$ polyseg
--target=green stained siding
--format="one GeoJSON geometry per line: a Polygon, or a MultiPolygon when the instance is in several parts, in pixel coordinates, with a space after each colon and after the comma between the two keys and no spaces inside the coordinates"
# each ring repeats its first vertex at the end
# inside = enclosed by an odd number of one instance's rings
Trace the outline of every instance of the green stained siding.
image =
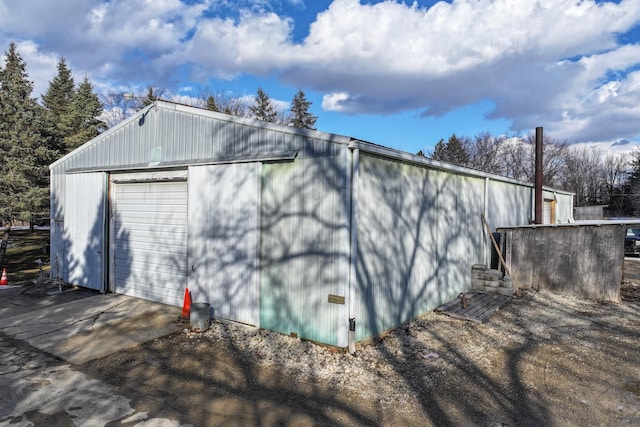
{"type": "Polygon", "coordinates": [[[346,296],[349,245],[345,160],[347,149],[339,156],[298,159],[294,163],[264,164],[263,171],[261,219],[261,250],[260,321],[261,327],[287,334],[294,332],[300,337],[329,344],[345,346],[344,337],[347,327],[347,305],[330,303],[328,299],[329,294],[346,296]]]}

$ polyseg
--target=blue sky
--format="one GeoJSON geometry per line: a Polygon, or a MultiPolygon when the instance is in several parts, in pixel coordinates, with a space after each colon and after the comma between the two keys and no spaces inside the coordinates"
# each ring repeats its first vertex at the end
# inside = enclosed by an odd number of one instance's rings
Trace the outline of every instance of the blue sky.
{"type": "Polygon", "coordinates": [[[78,82],[86,74],[100,93],[136,92],[142,95],[148,85],[167,90],[167,96],[196,97],[204,90],[223,91],[234,97],[254,96],[259,86],[275,101],[289,102],[299,88],[308,95],[319,130],[351,136],[409,152],[431,149],[438,140],[455,134],[469,136],[486,131],[496,134],[526,134],[543,125],[546,135],[575,144],[593,144],[609,149],[634,147],[640,140],[640,0],[604,1],[521,0],[390,1],[328,0],[62,0],[0,0],[0,47],[6,52],[10,41],[16,42],[35,86],[34,97],[42,94],[55,74],[57,61],[63,56],[78,82]]]}

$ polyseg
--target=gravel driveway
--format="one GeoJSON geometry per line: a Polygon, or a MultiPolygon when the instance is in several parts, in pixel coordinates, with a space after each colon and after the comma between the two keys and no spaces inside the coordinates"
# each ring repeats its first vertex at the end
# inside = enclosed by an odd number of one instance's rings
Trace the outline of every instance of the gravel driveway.
{"type": "MultiPolygon", "coordinates": [[[[483,324],[475,324],[431,312],[368,343],[359,343],[355,356],[287,336],[225,323],[214,323],[205,334],[186,330],[80,365],[69,365],[20,341],[0,336],[0,425],[21,426],[119,425],[134,426],[316,426],[413,426],[444,425],[513,426],[640,425],[640,259],[625,262],[626,281],[621,289],[621,303],[603,303],[528,291],[509,302],[483,324]]],[[[53,301],[20,290],[20,298],[7,305],[0,299],[0,314],[13,307],[22,310],[46,306],[53,301]]]]}
{"type": "Polygon", "coordinates": [[[522,293],[481,325],[431,312],[371,342],[358,345],[356,357],[281,334],[251,329],[236,324],[214,323],[206,333],[180,332],[78,367],[81,371],[113,385],[118,393],[131,399],[131,404],[137,411],[191,425],[262,425],[327,425],[350,426],[449,425],[512,426],[640,425],[640,286],[631,280],[624,285],[622,303],[602,303],[537,292],[522,293]]]}

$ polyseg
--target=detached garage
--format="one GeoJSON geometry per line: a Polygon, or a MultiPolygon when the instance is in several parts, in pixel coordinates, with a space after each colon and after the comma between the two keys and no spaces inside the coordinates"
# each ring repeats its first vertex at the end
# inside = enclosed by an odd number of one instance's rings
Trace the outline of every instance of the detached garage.
{"type": "MultiPolygon", "coordinates": [[[[210,302],[213,316],[342,347],[348,346],[349,327],[356,324],[355,340],[371,337],[438,306],[470,288],[470,265],[489,262],[491,254],[480,214],[484,214],[494,228],[529,224],[533,214],[534,186],[505,178],[460,168],[346,137],[246,119],[162,101],[158,101],[51,165],[51,230],[52,272],[71,283],[105,292],[116,292],[181,307],[187,286],[195,302],[210,302]]],[[[548,222],[565,223],[571,221],[573,194],[545,188],[544,198],[550,202],[548,222]]]]}

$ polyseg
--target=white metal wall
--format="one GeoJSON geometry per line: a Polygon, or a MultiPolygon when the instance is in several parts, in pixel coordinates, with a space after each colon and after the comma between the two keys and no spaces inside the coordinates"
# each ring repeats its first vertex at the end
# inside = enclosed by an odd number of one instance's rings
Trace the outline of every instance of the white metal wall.
{"type": "Polygon", "coordinates": [[[183,305],[187,276],[187,183],[183,181],[176,182],[143,182],[115,183],[113,187],[113,196],[114,204],[112,221],[111,268],[115,292],[176,306],[183,305]]]}
{"type": "Polygon", "coordinates": [[[437,238],[438,242],[437,261],[438,291],[437,298],[428,302],[431,309],[456,297],[459,293],[470,289],[471,285],[470,276],[470,268],[472,264],[484,262],[486,254],[484,248],[490,244],[487,239],[482,220],[481,214],[484,210],[485,179],[464,175],[459,175],[443,172],[438,172],[438,190],[437,201],[438,219],[437,226],[439,230],[437,238]]]}
{"type": "Polygon", "coordinates": [[[551,191],[549,190],[543,190],[543,200],[555,200],[555,217],[554,219],[557,224],[569,223],[573,221],[573,195],[562,192],[551,191]]]}
{"type": "Polygon", "coordinates": [[[494,180],[488,180],[487,203],[487,209],[486,216],[489,223],[493,230],[499,227],[516,226],[529,224],[533,216],[533,201],[532,197],[534,190],[532,187],[494,180]]]}
{"type": "Polygon", "coordinates": [[[365,338],[395,326],[421,312],[428,310],[427,302],[438,293],[437,274],[437,250],[438,216],[444,214],[437,209],[438,183],[437,176],[424,169],[397,162],[392,162],[362,153],[360,157],[357,210],[357,279],[355,289],[355,308],[353,314],[357,324],[356,333],[357,339],[365,338]]]}
{"type": "Polygon", "coordinates": [[[64,263],[63,269],[63,278],[69,283],[97,290],[104,290],[104,264],[105,246],[104,242],[106,202],[106,188],[107,182],[105,173],[93,173],[71,174],[66,176],[66,190],[65,203],[66,211],[62,244],[64,257],[61,261],[59,255],[53,255],[57,258],[52,260],[52,264],[64,263]]]}
{"type": "MultiPolygon", "coordinates": [[[[377,285],[378,293],[366,294],[363,308],[375,307],[375,313],[384,313],[381,328],[393,317],[427,310],[432,297],[457,291],[463,272],[475,253],[469,248],[477,243],[476,231],[481,228],[479,214],[484,208],[492,227],[521,224],[531,217],[533,188],[522,183],[448,165],[341,136],[239,118],[159,101],[51,165],[52,269],[58,254],[67,262],[66,241],[81,242],[74,218],[83,217],[94,227],[102,221],[87,209],[72,204],[88,201],[99,211],[90,182],[67,183],[66,175],[81,171],[123,171],[162,169],[248,159],[291,151],[296,152],[295,162],[264,164],[258,191],[260,195],[260,305],[260,326],[336,345],[346,345],[347,306],[338,302],[348,295],[350,253],[350,215],[352,191],[348,177],[349,159],[347,147],[378,152],[387,163],[411,165],[372,170],[381,176],[368,176],[359,191],[368,209],[358,231],[363,236],[381,229],[382,240],[370,236],[372,256],[363,245],[368,269],[377,273],[365,279],[377,285]],[[395,259],[378,258],[384,267],[373,265],[377,255],[390,252],[385,243],[397,250],[395,259]],[[388,297],[408,304],[398,308],[383,300],[388,297]],[[435,201],[435,212],[423,210],[424,202],[435,201]],[[394,210],[394,205],[407,208],[406,215],[394,210]],[[433,269],[446,271],[433,280],[433,269]],[[384,306],[398,310],[392,315],[384,312],[384,306]],[[485,203],[479,209],[476,201],[485,203]],[[472,203],[464,201],[468,194],[472,203]],[[439,254],[434,260],[428,255],[439,254]]],[[[142,235],[155,244],[172,240],[159,235],[167,231],[164,220],[154,217],[175,202],[165,190],[154,196],[162,199],[146,205],[144,200],[132,200],[130,205],[140,207],[153,228],[139,231],[134,221],[111,226],[120,259],[118,273],[125,288],[134,289],[134,277],[139,273],[154,284],[135,291],[141,295],[181,305],[186,277],[192,272],[187,257],[187,190],[181,189],[181,224],[171,224],[181,248],[161,256],[164,243],[152,254],[144,253],[142,235]],[[170,270],[165,272],[159,267],[142,274],[138,263],[157,258],[170,270]]],[[[572,195],[558,195],[557,215],[559,223],[570,220],[572,209],[572,195]]],[[[223,208],[221,200],[236,201],[231,192],[214,193],[206,195],[216,212],[223,208]]],[[[88,261],[80,243],[69,259],[80,265],[88,261]]],[[[114,222],[130,214],[116,208],[114,222]]],[[[198,286],[218,273],[204,273],[198,286]]],[[[193,257],[203,251],[194,240],[193,257]]],[[[84,272],[77,277],[93,283],[84,272]]],[[[219,258],[229,262],[230,252],[219,258]]],[[[246,233],[253,225],[239,227],[246,233]]],[[[231,233],[218,228],[216,233],[231,233]]],[[[219,252],[224,246],[214,246],[219,252]]]]}
{"type": "Polygon", "coordinates": [[[357,323],[356,339],[364,339],[396,326],[449,300],[470,287],[470,268],[472,264],[483,261],[484,233],[480,215],[484,208],[484,179],[438,171],[363,153],[360,156],[357,209],[357,258],[354,315],[357,323]]]}
{"type": "Polygon", "coordinates": [[[193,302],[208,302],[213,310],[213,316],[253,325],[260,326],[259,303],[258,257],[260,181],[261,163],[256,163],[237,164],[190,167],[188,180],[189,202],[189,286],[193,302]]]}

